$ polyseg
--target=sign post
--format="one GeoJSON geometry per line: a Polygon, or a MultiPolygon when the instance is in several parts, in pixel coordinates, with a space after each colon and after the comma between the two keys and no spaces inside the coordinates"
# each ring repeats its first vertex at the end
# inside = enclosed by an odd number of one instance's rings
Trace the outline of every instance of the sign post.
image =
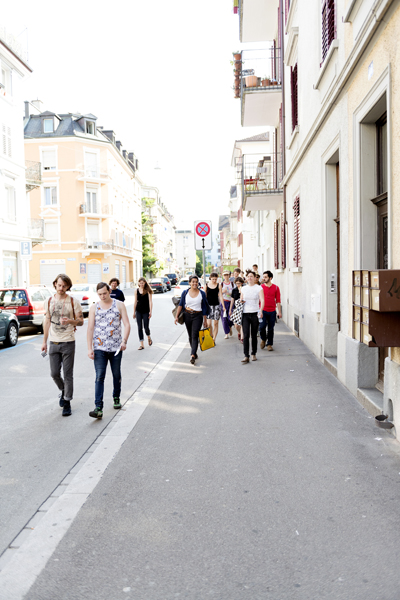
{"type": "Polygon", "coordinates": [[[212,226],[211,221],[207,220],[203,220],[199,221],[195,221],[194,226],[195,250],[202,250],[203,264],[203,273],[204,287],[206,283],[205,262],[205,250],[212,250],[212,226]]]}

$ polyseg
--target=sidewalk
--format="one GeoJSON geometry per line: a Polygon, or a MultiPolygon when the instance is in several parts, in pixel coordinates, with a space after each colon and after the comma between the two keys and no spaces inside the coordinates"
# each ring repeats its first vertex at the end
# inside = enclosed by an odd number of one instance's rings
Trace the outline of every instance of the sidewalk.
{"type": "MultiPolygon", "coordinates": [[[[400,595],[398,564],[400,457],[399,446],[390,434],[377,428],[370,416],[338,381],[281,322],[276,328],[274,352],[259,351],[257,361],[241,365],[242,347],[235,337],[225,341],[220,331],[216,348],[200,354],[196,367],[189,364],[189,347],[175,349],[158,367],[117,420],[120,432],[134,413],[139,420],[93,490],[79,512],[25,598],[31,600],[147,600],[194,599],[351,600],[393,600],[400,595]]],[[[35,558],[46,550],[33,544],[23,556],[35,558]]],[[[104,449],[116,441],[117,432],[102,439],[104,449]]],[[[21,566],[27,573],[31,567],[29,558],[21,566]]],[[[179,342],[187,342],[184,331],[179,342]]]]}

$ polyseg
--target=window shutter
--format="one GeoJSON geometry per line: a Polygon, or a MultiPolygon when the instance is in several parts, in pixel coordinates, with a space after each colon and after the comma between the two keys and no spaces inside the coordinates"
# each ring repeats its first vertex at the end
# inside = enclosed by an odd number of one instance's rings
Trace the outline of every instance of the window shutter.
{"type": "Polygon", "coordinates": [[[284,214],[282,210],[280,219],[281,227],[281,268],[284,269],[286,268],[286,246],[285,229],[284,214]]]}
{"type": "Polygon", "coordinates": [[[280,182],[283,178],[283,164],[282,160],[283,152],[283,126],[282,107],[282,103],[279,110],[279,127],[280,147],[280,182]]]}
{"type": "Polygon", "coordinates": [[[279,269],[278,245],[278,220],[275,220],[274,223],[274,261],[275,269],[279,269]]]}
{"type": "Polygon", "coordinates": [[[43,150],[42,152],[43,170],[55,170],[56,166],[56,151],[54,150],[43,150]]]}
{"type": "Polygon", "coordinates": [[[285,24],[287,23],[287,19],[289,11],[290,5],[290,0],[285,0],[285,24]]]}
{"type": "Polygon", "coordinates": [[[6,127],[4,123],[2,126],[2,144],[3,154],[6,155],[7,153],[7,144],[6,127]]]}
{"type": "Polygon", "coordinates": [[[323,0],[322,3],[322,59],[321,66],[324,61],[328,52],[330,46],[336,35],[335,3],[335,0],[323,0]]]}
{"type": "Polygon", "coordinates": [[[297,68],[297,64],[293,67],[291,67],[291,92],[292,114],[292,132],[298,124],[298,91],[297,72],[298,74],[297,68]]]}
{"type": "Polygon", "coordinates": [[[276,42],[277,41],[273,40],[273,46],[271,49],[271,73],[272,79],[276,80],[276,61],[277,57],[276,48],[276,42]]]}
{"type": "Polygon", "coordinates": [[[9,126],[7,129],[7,149],[7,153],[8,157],[10,157],[12,156],[11,139],[11,129],[9,126]]]}
{"type": "Polygon", "coordinates": [[[300,225],[300,199],[298,195],[295,199],[293,207],[294,213],[294,265],[298,268],[301,264],[301,250],[300,246],[301,242],[300,225]]]}
{"type": "Polygon", "coordinates": [[[281,58],[282,48],[282,34],[281,25],[280,12],[280,8],[278,8],[278,51],[279,49],[278,56],[278,76],[277,80],[279,84],[282,82],[281,63],[280,56],[281,58]]]}

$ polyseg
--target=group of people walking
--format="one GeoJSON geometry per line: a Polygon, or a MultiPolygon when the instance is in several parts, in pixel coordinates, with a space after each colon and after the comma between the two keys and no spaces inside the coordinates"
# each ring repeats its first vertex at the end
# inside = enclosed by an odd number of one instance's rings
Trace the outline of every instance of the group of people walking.
{"type": "MultiPolygon", "coordinates": [[[[195,274],[189,278],[190,288],[182,292],[174,323],[177,324],[182,312],[190,343],[190,364],[196,364],[200,328],[209,328],[215,344],[221,319],[226,340],[233,336],[233,325],[237,331],[238,339],[243,345],[244,363],[257,360],[257,336],[259,331],[262,349],[273,350],[274,328],[277,316],[281,318],[281,303],[279,287],[272,283],[273,274],[266,270],[261,277],[255,264],[252,269],[248,269],[245,274],[237,267],[231,276],[230,270],[224,272],[221,282],[218,274],[212,272],[203,292],[199,285],[199,279],[195,274]]],[[[131,328],[125,304],[124,293],[118,288],[120,281],[114,277],[109,283],[101,282],[97,284],[98,301],[90,307],[87,332],[88,357],[95,362],[95,407],[88,415],[99,420],[103,415],[104,382],[108,363],[111,369],[113,380],[113,404],[115,409],[121,409],[121,362],[123,353],[126,349],[131,328]]],[[[64,417],[72,414],[71,403],[73,396],[73,375],[75,351],[75,329],[83,324],[82,307],[77,299],[67,293],[72,288],[72,281],[67,275],[60,273],[52,283],[56,293],[44,304],[44,337],[42,347],[42,356],[49,356],[51,376],[60,391],[59,402],[64,417]]],[[[150,330],[150,321],[153,311],[152,290],[145,278],[141,277],[134,297],[133,316],[137,323],[140,344],[138,350],[144,350],[144,330],[150,347],[153,343],[150,330]]]]}

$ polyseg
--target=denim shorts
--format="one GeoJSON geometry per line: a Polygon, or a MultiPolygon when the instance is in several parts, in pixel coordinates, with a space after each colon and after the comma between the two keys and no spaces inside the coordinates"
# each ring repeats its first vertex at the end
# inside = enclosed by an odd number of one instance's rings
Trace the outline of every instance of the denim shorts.
{"type": "Polygon", "coordinates": [[[210,306],[210,311],[208,315],[208,319],[213,320],[219,320],[221,316],[221,309],[220,305],[215,305],[217,306],[210,306]]]}

